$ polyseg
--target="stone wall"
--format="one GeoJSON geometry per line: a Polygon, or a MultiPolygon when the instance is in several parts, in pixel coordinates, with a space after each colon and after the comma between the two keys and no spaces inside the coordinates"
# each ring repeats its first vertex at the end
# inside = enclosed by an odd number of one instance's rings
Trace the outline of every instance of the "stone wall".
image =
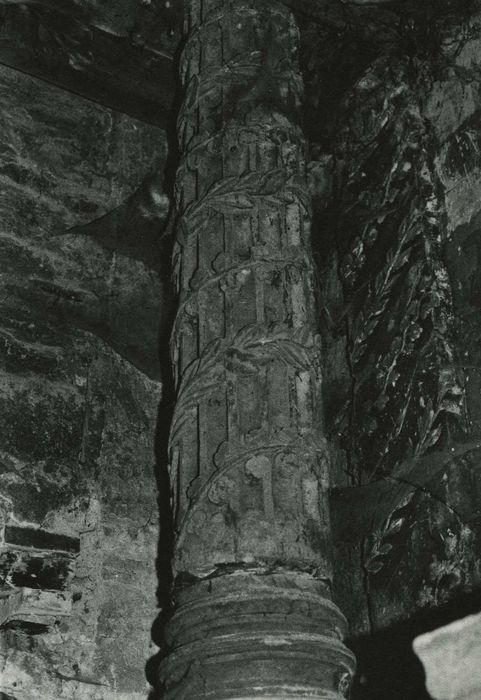
{"type": "Polygon", "coordinates": [[[165,133],[10,69],[0,69],[2,95],[0,157],[0,514],[0,696],[25,700],[145,698],[147,694],[144,667],[150,652],[150,627],[155,616],[157,580],[155,562],[158,533],[154,441],[161,388],[158,358],[161,288],[157,270],[159,237],[169,204],[160,186],[166,153],[165,133]]]}

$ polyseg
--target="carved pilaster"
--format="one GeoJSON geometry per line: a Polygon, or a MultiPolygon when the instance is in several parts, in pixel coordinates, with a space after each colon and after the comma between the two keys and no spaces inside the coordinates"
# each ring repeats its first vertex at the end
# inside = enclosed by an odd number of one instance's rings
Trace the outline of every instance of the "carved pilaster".
{"type": "Polygon", "coordinates": [[[280,3],[255,0],[190,0],[187,4],[187,39],[180,66],[186,94],[177,125],[183,155],[177,178],[178,233],[175,254],[175,269],[180,301],[171,341],[178,388],[170,438],[171,475],[176,535],[174,559],[175,611],[165,634],[170,651],[160,668],[165,698],[341,697],[347,692],[353,669],[353,657],[343,646],[344,618],[330,600],[331,560],[327,497],[328,455],[322,429],[320,360],[316,321],[313,266],[309,246],[309,216],[302,131],[297,123],[302,86],[296,63],[297,29],[291,15],[280,3]]]}

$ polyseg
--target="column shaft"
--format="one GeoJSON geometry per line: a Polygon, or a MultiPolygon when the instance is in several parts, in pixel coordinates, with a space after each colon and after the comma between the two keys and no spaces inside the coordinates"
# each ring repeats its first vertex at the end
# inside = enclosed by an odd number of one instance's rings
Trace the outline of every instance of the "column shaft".
{"type": "Polygon", "coordinates": [[[287,697],[340,698],[346,692],[353,669],[353,658],[341,642],[346,621],[330,599],[331,555],[328,509],[328,454],[322,427],[321,380],[313,263],[310,251],[309,203],[305,178],[305,144],[298,120],[302,87],[296,59],[298,32],[290,12],[280,3],[260,0],[188,0],[187,5],[187,40],[180,65],[186,93],[177,124],[183,157],[177,175],[178,232],[174,259],[180,304],[171,339],[178,390],[170,438],[171,476],[176,537],[174,558],[175,612],[166,629],[167,655],[160,668],[165,698],[280,698],[287,697]]]}

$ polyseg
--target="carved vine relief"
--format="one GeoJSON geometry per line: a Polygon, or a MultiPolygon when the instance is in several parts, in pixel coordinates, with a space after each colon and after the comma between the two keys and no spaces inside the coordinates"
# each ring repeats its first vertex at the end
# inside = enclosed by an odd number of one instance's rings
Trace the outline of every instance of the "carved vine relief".
{"type": "Polygon", "coordinates": [[[181,71],[187,90],[178,123],[180,141],[184,152],[177,179],[178,234],[174,255],[175,274],[180,300],[172,338],[172,351],[176,366],[178,391],[170,438],[171,472],[177,533],[176,569],[200,573],[212,569],[214,562],[271,562],[277,559],[329,572],[326,540],[328,525],[322,485],[327,483],[327,454],[321,428],[319,340],[315,333],[314,274],[309,244],[309,203],[305,179],[305,150],[302,133],[292,118],[299,106],[301,82],[292,62],[297,32],[293,24],[285,23],[286,9],[260,5],[254,12],[249,4],[211,3],[211,9],[193,7],[192,30],[182,58],[181,71]],[[287,35],[267,45],[279,15],[287,35]],[[228,36],[224,16],[231,12],[228,36]],[[202,11],[202,24],[193,15],[202,11]]]}
{"type": "Polygon", "coordinates": [[[302,87],[296,61],[298,34],[292,15],[281,3],[259,0],[191,0],[188,4],[188,36],[180,65],[186,92],[178,123],[182,154],[175,193],[178,216],[174,263],[179,302],[171,343],[176,373],[177,399],[171,427],[169,451],[175,525],[174,575],[174,611],[165,631],[168,648],[160,667],[164,697],[283,697],[344,697],[353,674],[353,655],[341,644],[346,621],[330,599],[331,559],[327,495],[328,457],[322,422],[320,362],[313,263],[310,248],[310,213],[306,181],[305,144],[297,121],[302,87]]]}

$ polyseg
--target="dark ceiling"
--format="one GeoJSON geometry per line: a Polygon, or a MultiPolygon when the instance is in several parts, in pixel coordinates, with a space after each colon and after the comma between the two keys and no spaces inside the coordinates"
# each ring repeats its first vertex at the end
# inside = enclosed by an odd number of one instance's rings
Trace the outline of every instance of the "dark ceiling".
{"type": "MultiPolygon", "coordinates": [[[[176,90],[175,54],[181,39],[183,8],[183,0],[32,0],[24,2],[17,0],[0,0],[0,63],[33,75],[100,103],[151,123],[165,127],[169,121],[176,90]]],[[[343,51],[352,54],[354,62],[360,35],[377,44],[396,31],[402,18],[409,14],[453,12],[472,4],[471,0],[307,0],[284,0],[297,11],[305,39],[304,46],[309,42],[318,50],[319,38],[329,32],[328,45],[333,36],[339,37],[343,51]]]]}

